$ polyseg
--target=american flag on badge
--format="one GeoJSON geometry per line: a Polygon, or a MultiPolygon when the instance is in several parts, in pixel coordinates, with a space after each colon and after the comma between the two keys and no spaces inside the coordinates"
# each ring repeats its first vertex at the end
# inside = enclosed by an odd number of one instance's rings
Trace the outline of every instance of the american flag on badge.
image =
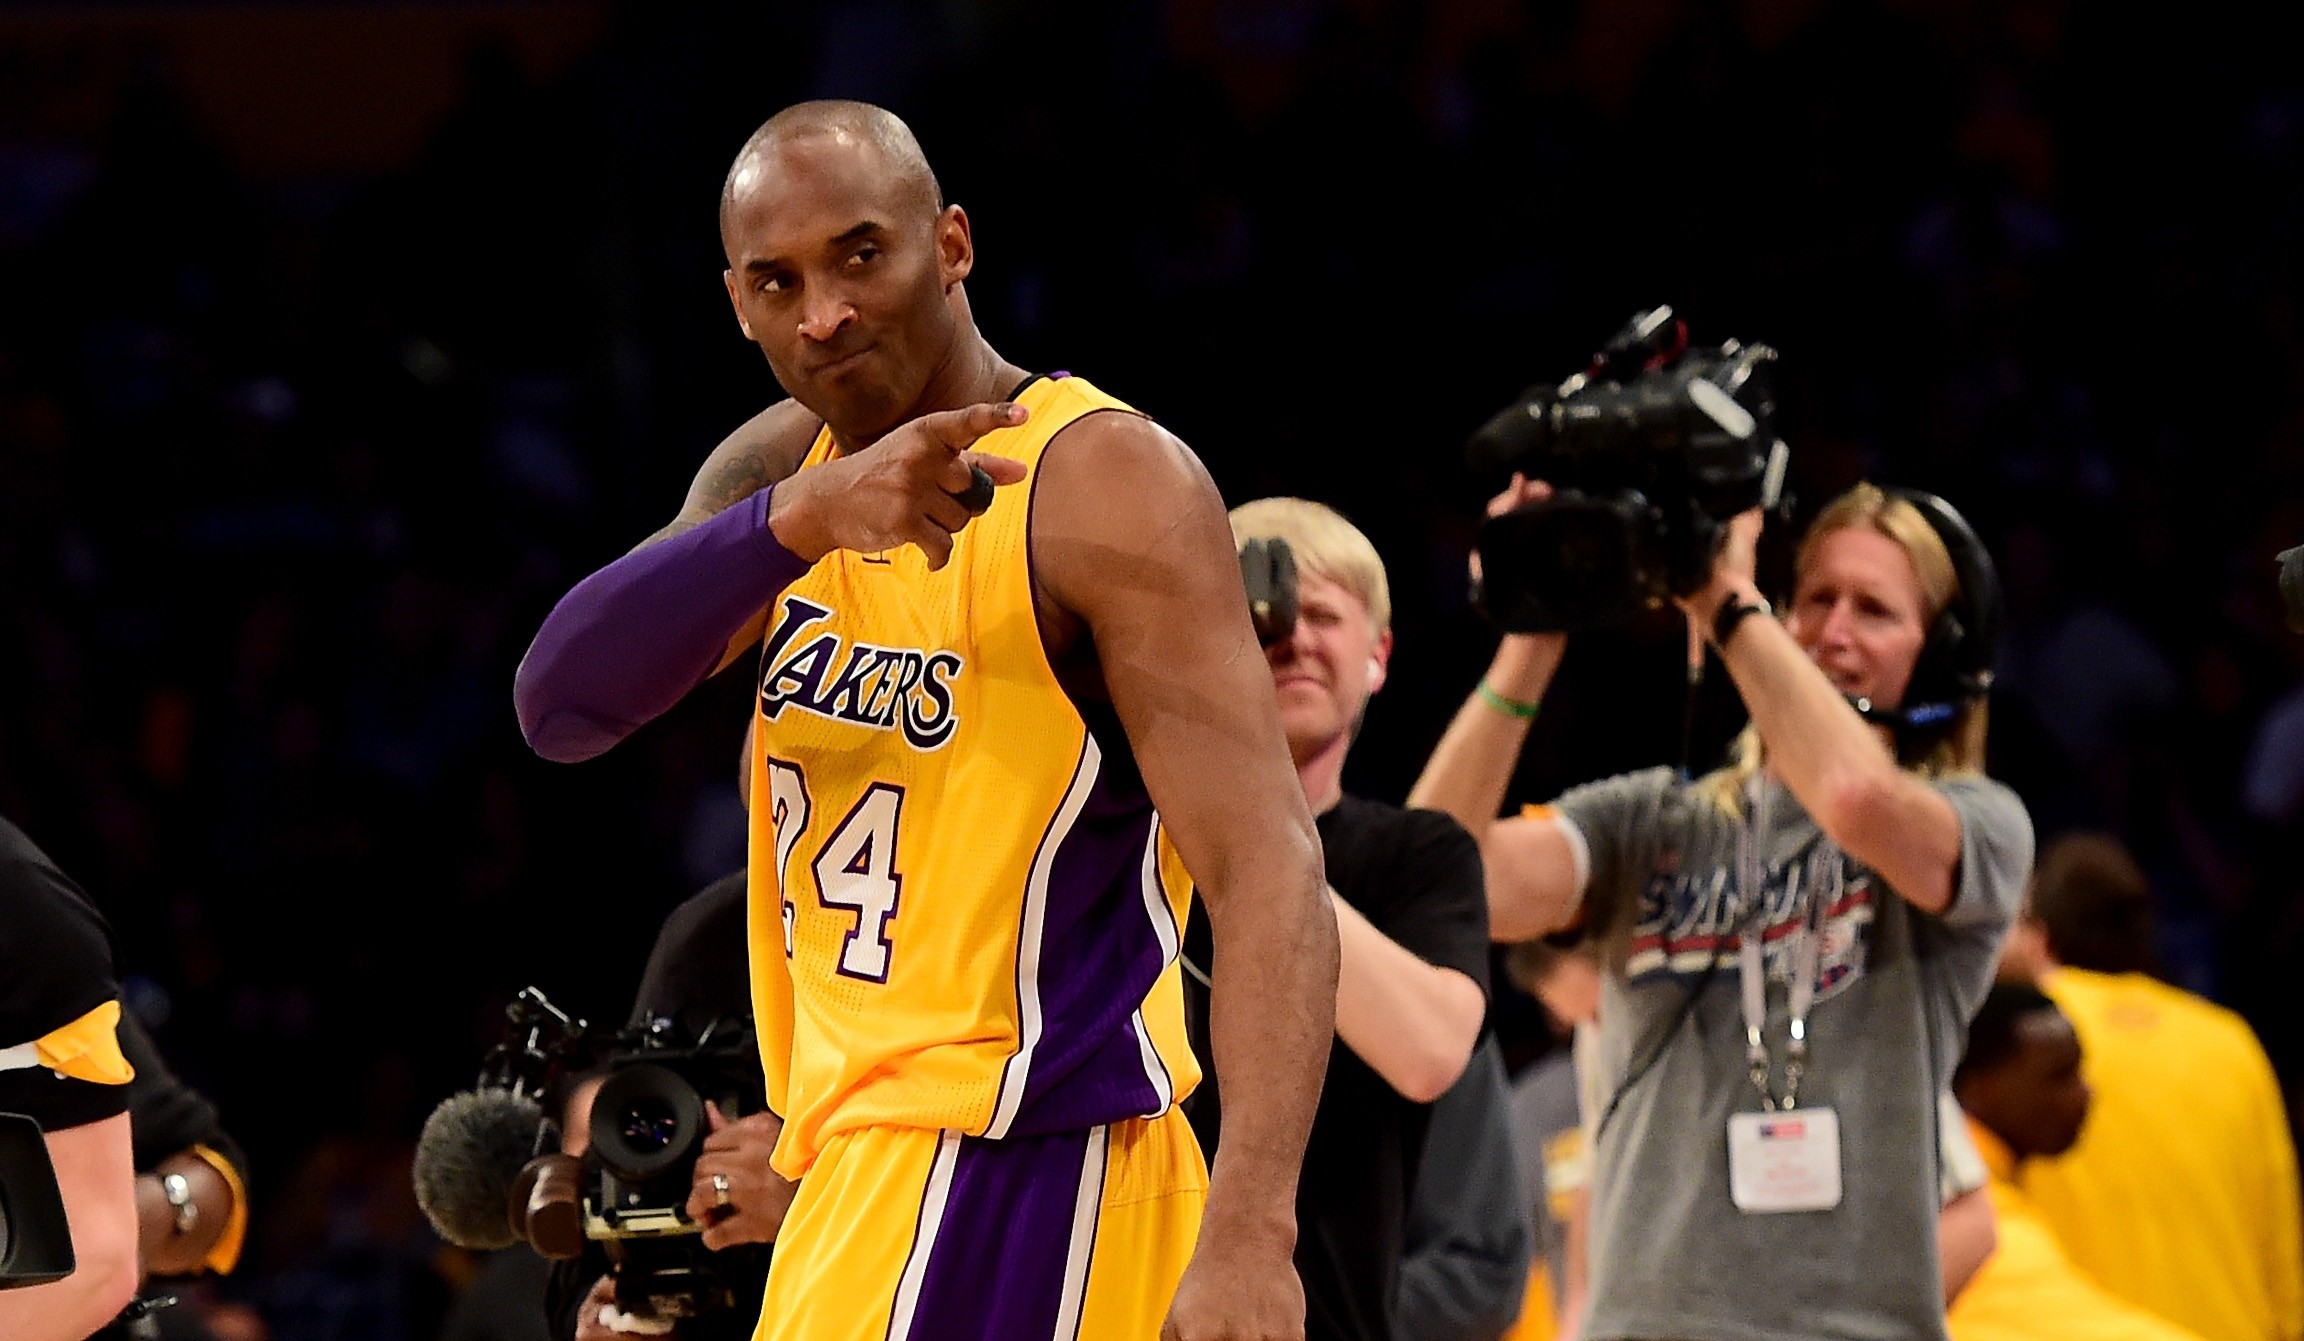
{"type": "Polygon", "coordinates": [[[1805,1120],[1791,1119],[1762,1122],[1757,1131],[1763,1140],[1800,1139],[1805,1135],[1805,1120]]]}

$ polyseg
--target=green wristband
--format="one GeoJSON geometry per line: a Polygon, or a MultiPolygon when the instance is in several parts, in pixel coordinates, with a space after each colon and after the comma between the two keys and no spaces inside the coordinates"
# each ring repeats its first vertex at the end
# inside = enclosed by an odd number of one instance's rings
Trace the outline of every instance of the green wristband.
{"type": "Polygon", "coordinates": [[[1477,695],[1486,706],[1504,715],[1523,721],[1531,720],[1538,716],[1541,702],[1512,699],[1495,692],[1484,679],[1477,684],[1477,695]]]}

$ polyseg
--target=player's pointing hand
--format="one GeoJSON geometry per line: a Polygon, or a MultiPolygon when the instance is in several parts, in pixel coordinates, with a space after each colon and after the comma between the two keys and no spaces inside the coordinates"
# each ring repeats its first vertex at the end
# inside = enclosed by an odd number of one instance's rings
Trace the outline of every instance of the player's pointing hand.
{"type": "Polygon", "coordinates": [[[779,484],[771,500],[770,525],[780,543],[809,562],[836,548],[878,553],[912,543],[924,551],[931,569],[941,569],[950,558],[954,535],[976,514],[989,507],[993,488],[1023,481],[1027,468],[1015,459],[973,450],[973,445],[989,433],[1023,424],[1029,413],[1023,405],[1001,401],[928,414],[897,427],[867,448],[803,472],[779,484]]]}

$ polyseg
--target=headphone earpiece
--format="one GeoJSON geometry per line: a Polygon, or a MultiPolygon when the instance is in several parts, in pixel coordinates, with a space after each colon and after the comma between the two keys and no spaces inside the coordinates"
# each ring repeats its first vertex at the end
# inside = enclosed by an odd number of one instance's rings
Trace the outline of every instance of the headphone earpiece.
{"type": "Polygon", "coordinates": [[[1953,567],[1958,591],[1931,623],[1899,714],[1905,725],[1918,728],[1948,726],[1965,704],[1985,698],[1991,686],[1999,648],[2003,598],[1994,562],[1978,535],[1957,510],[1937,495],[1914,489],[1888,488],[1882,492],[1915,508],[1942,542],[1953,567]]]}

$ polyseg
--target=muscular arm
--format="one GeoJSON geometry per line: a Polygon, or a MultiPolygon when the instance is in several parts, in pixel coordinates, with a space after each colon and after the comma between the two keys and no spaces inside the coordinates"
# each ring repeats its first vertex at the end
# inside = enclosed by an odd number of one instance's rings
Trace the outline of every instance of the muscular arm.
{"type": "Polygon", "coordinates": [[[595,756],[666,710],[757,639],[770,601],[810,566],[779,543],[770,526],[767,487],[794,473],[816,431],[817,420],[789,400],[765,410],[717,446],[695,478],[678,517],[633,550],[583,580],[554,607],[522,661],[515,679],[515,702],[524,735],[540,755],[570,763],[595,756]]]}
{"type": "Polygon", "coordinates": [[[0,1335],[15,1341],[80,1341],[113,1319],[135,1294],[138,1276],[138,1230],[133,1181],[129,1116],[124,1113],[45,1134],[67,1215],[77,1265],[70,1276],[45,1284],[0,1293],[0,1335]]]}
{"type": "Polygon", "coordinates": [[[1210,1014],[1213,1062],[1226,1099],[1224,1134],[1212,1175],[1201,1244],[1292,1249],[1294,1190],[1335,1024],[1338,951],[1317,836],[1280,728],[1270,673],[1252,630],[1226,515],[1212,480],[1182,444],[1140,417],[1105,412],[1077,422],[1056,439],[1040,465],[1031,536],[1036,579],[1054,605],[1080,619],[1153,801],[1205,900],[1216,949],[1210,1014]]]}

